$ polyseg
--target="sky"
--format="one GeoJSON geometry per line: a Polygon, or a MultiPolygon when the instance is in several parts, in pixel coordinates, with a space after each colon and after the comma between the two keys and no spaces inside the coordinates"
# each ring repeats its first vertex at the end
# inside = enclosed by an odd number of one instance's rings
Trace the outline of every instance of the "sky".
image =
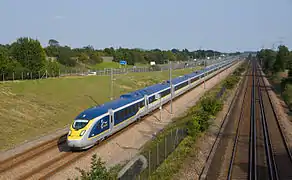
{"type": "Polygon", "coordinates": [[[46,47],[49,39],[57,39],[61,45],[68,45],[75,48],[90,45],[97,49],[125,47],[129,48],[158,49],[186,48],[190,50],[203,49],[212,49],[227,52],[257,50],[262,47],[269,48],[276,47],[281,43],[292,49],[292,0],[170,0],[45,0],[0,0],[0,7],[0,40],[1,44],[11,43],[20,37],[27,36],[38,40],[46,47]]]}

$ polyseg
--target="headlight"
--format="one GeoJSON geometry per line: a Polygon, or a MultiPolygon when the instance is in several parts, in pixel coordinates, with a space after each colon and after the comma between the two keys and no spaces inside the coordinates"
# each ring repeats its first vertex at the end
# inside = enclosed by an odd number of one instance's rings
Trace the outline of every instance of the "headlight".
{"type": "Polygon", "coordinates": [[[72,132],[73,131],[69,130],[68,136],[70,136],[72,132]]]}
{"type": "Polygon", "coordinates": [[[86,131],[87,130],[83,130],[82,132],[81,130],[80,136],[83,136],[86,131]]]}

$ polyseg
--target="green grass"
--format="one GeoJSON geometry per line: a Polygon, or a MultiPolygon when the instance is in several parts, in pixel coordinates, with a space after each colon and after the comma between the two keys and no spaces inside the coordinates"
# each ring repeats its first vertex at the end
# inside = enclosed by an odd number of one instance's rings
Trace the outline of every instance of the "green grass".
{"type": "MultiPolygon", "coordinates": [[[[91,76],[89,77],[74,77],[50,79],[40,80],[0,83],[0,118],[2,131],[0,133],[0,138],[1,150],[9,148],[24,141],[68,125],[80,112],[89,107],[96,105],[95,101],[99,104],[109,101],[110,91],[110,81],[109,77],[103,76],[91,76]]],[[[115,76],[114,89],[114,95],[117,97],[122,94],[128,92],[168,79],[168,71],[162,72],[140,73],[132,73],[124,75],[115,76]]],[[[173,77],[192,72],[191,69],[173,71],[173,77]]]]}

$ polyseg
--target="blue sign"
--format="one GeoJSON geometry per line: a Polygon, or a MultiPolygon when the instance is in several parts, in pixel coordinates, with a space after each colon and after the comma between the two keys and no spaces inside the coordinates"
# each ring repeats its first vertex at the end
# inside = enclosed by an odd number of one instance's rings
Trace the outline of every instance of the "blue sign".
{"type": "Polygon", "coordinates": [[[122,65],[126,65],[127,63],[127,61],[123,60],[121,60],[120,63],[122,65]]]}

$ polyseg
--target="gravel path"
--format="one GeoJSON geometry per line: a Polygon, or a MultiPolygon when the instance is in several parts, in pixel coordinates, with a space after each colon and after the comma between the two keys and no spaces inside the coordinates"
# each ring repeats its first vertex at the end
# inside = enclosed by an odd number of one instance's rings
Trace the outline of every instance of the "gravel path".
{"type": "Polygon", "coordinates": [[[163,106],[162,121],[157,120],[160,115],[159,111],[148,117],[141,122],[133,126],[129,129],[123,133],[112,139],[107,143],[103,146],[99,147],[92,153],[72,164],[62,171],[57,173],[49,179],[61,179],[74,178],[81,174],[74,168],[77,167],[87,170],[90,168],[91,156],[95,153],[105,161],[108,167],[116,164],[125,162],[130,159],[134,157],[139,153],[139,149],[148,141],[151,139],[152,135],[157,132],[169,123],[171,122],[171,119],[179,116],[186,112],[189,107],[193,106],[204,93],[205,92],[213,87],[235,70],[235,68],[239,66],[238,64],[222,72],[218,75],[206,82],[206,90],[203,84],[186,94],[182,96],[173,103],[173,109],[174,113],[173,117],[169,114],[170,110],[170,105],[163,106]]]}

